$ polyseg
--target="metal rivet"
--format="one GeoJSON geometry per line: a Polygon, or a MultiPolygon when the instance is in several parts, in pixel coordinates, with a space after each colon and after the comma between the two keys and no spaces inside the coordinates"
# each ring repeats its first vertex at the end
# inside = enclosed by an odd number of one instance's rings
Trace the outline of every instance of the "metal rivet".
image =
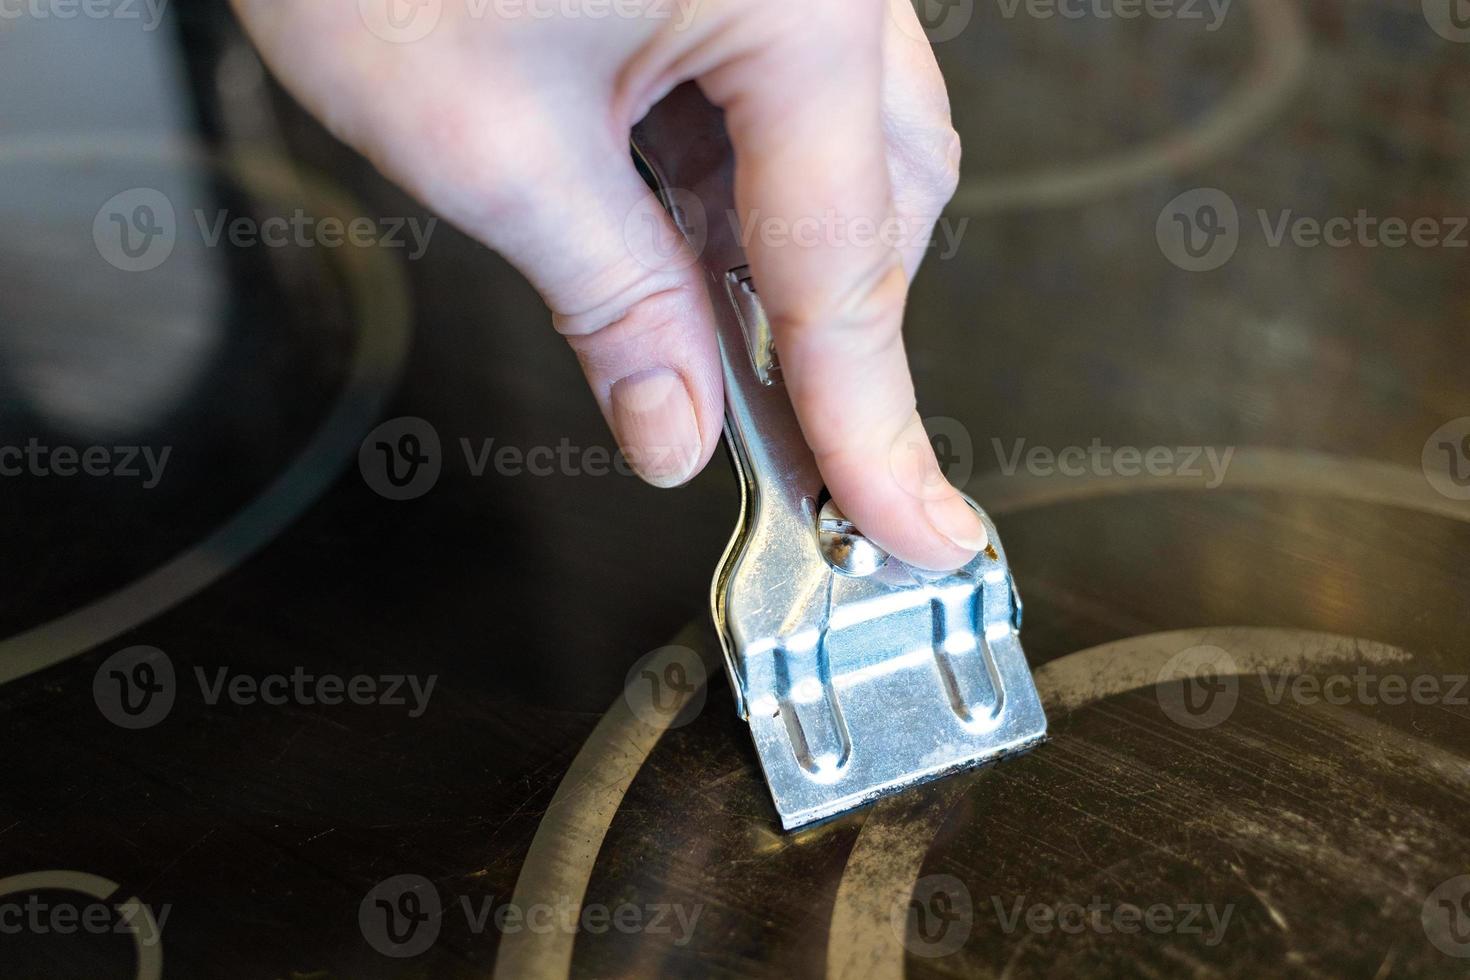
{"type": "Polygon", "coordinates": [[[818,540],[823,555],[829,564],[840,573],[853,576],[865,576],[881,568],[890,556],[861,534],[852,522],[847,519],[830,499],[821,509],[818,522],[818,540]]]}

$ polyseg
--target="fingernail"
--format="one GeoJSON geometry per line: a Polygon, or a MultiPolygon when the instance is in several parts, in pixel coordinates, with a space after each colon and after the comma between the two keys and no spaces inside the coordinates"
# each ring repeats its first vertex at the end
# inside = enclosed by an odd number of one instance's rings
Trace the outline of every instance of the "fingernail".
{"type": "Polygon", "coordinates": [[[956,493],[941,499],[926,501],[925,506],[926,513],[932,526],[957,546],[971,552],[978,552],[988,545],[988,534],[978,515],[962,496],[956,493]]]}
{"type": "Polygon", "coordinates": [[[630,465],[646,482],[665,488],[677,486],[689,480],[702,453],[701,439],[692,401],[681,377],[670,368],[657,368],[622,379],[613,385],[611,394],[615,434],[630,465]]]}

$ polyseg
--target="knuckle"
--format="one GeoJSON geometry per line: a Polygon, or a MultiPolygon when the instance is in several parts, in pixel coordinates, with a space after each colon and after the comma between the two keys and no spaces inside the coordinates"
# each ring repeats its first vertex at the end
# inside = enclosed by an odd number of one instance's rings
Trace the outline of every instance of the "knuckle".
{"type": "Polygon", "coordinates": [[[666,340],[675,336],[697,308],[698,297],[688,282],[665,276],[635,276],[630,282],[614,269],[610,274],[588,284],[589,293],[559,302],[557,297],[548,296],[547,300],[553,311],[553,324],[556,331],[568,339],[579,352],[594,344],[624,345],[634,340],[662,337],[666,340]]]}
{"type": "Polygon", "coordinates": [[[954,195],[959,185],[962,145],[959,133],[947,122],[927,130],[916,142],[913,167],[914,175],[926,198],[935,204],[935,210],[943,207],[954,195]]]}
{"type": "Polygon", "coordinates": [[[939,141],[941,159],[938,163],[936,177],[939,187],[946,202],[953,196],[958,187],[961,175],[962,141],[959,132],[950,125],[946,125],[939,141]]]}
{"type": "Polygon", "coordinates": [[[945,112],[932,119],[900,126],[891,124],[889,139],[896,197],[917,206],[920,210],[937,214],[954,195],[959,186],[962,140],[945,112]]]}
{"type": "Polygon", "coordinates": [[[949,101],[942,98],[923,110],[891,116],[885,123],[891,161],[894,168],[895,194],[919,204],[927,204],[937,211],[951,200],[960,184],[960,159],[963,148],[958,132],[951,121],[949,101]]]}
{"type": "Polygon", "coordinates": [[[900,257],[894,252],[887,250],[875,267],[851,288],[840,292],[819,290],[804,294],[805,300],[773,314],[773,327],[784,342],[801,345],[838,342],[849,356],[867,357],[875,355],[900,339],[902,317],[907,291],[907,280],[900,257]]]}

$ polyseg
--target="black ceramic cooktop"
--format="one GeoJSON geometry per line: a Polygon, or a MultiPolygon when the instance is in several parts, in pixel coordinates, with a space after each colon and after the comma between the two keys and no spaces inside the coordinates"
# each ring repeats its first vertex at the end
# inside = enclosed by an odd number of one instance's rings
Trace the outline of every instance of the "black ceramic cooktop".
{"type": "Polygon", "coordinates": [[[273,87],[220,2],[136,6],[140,16],[52,16],[63,4],[33,5],[0,22],[0,711],[0,977],[1218,976],[1454,976],[1470,962],[1470,383],[1470,11],[1461,0],[1247,0],[1134,8],[1118,3],[936,3],[927,11],[967,148],[964,183],[913,295],[907,333],[922,406],[949,470],[997,519],[1026,604],[1024,641],[1050,715],[1051,741],[1022,759],[934,785],[797,835],[781,834],[708,626],[707,585],[739,506],[723,460],[683,490],[659,493],[629,477],[536,297],[504,263],[390,187],[273,87]]]}

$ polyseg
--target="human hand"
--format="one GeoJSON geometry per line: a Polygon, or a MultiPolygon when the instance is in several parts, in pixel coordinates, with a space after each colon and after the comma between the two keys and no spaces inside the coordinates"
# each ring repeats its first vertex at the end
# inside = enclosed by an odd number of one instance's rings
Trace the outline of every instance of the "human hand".
{"type": "Polygon", "coordinates": [[[835,503],[876,544],[910,564],[935,570],[963,566],[987,541],[979,518],[942,476],[919,419],[900,329],[907,290],[940,211],[955,190],[960,154],[944,84],[917,17],[907,0],[233,0],[240,17],[278,78],[333,132],[446,219],[502,254],[536,286],[574,351],[604,415],[640,476],[660,487],[684,483],[705,465],[719,442],[723,413],[722,377],[709,296],[696,263],[649,264],[632,255],[623,233],[628,215],[648,205],[650,194],[628,156],[630,128],[668,91],[691,78],[723,110],[736,154],[736,202],[739,212],[793,227],[801,218],[827,229],[861,223],[899,230],[897,235],[821,234],[816,241],[753,235],[747,247],[796,413],[835,503]]]}

